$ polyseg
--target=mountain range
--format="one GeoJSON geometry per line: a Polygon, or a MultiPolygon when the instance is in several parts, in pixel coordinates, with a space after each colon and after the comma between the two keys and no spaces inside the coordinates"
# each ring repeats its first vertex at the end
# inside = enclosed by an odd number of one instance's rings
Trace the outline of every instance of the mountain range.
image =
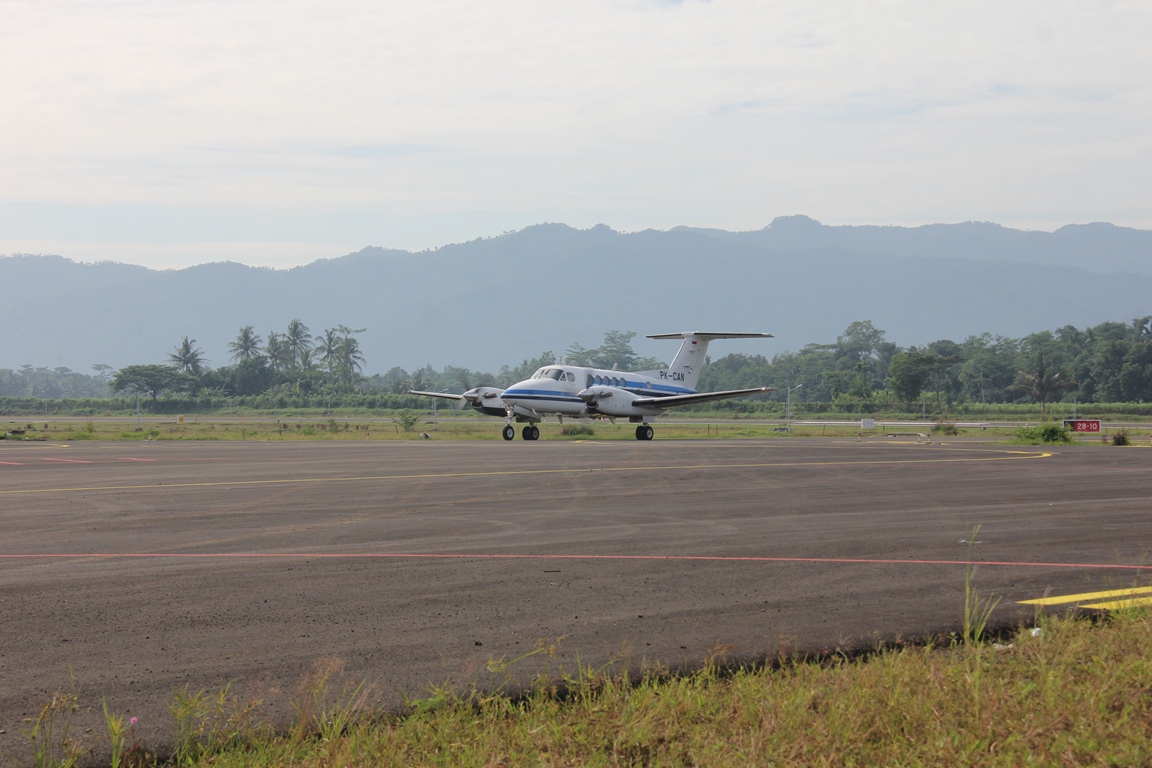
{"type": "Polygon", "coordinates": [[[675,349],[643,335],[679,331],[768,331],[778,337],[771,341],[717,343],[710,353],[748,352],[768,355],[834,340],[852,321],[869,320],[901,347],[984,333],[1014,337],[1068,325],[1080,327],[1152,314],[1152,232],[1099,223],[1065,226],[1052,233],[1017,230],[984,221],[921,226],[827,226],[805,216],[787,216],[757,231],[738,232],[684,227],[622,234],[602,224],[583,231],[561,224],[540,224],[516,232],[416,253],[376,247],[282,271],[223,261],[172,271],[108,262],[84,265],[60,256],[0,256],[0,367],[67,367],[84,372],[93,364],[123,365],[163,362],[185,335],[196,340],[213,367],[229,364],[228,345],[247,324],[264,336],[298,317],[316,334],[341,324],[358,330],[367,373],[450,365],[491,372],[550,350],[559,356],[573,343],[596,347],[608,330],[637,331],[634,347],[641,356],[669,357],[675,349]]]}

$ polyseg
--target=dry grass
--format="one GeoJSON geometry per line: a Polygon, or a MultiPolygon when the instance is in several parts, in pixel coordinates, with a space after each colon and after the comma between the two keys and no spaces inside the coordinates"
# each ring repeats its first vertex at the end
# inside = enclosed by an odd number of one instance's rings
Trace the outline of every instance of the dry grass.
{"type": "Polygon", "coordinates": [[[416,707],[409,715],[353,719],[337,734],[272,739],[205,756],[199,765],[254,766],[464,765],[469,766],[665,765],[898,766],[1145,765],[1152,763],[1152,613],[1125,613],[1099,624],[1070,619],[1044,619],[1039,637],[1025,630],[1000,645],[955,643],[941,647],[902,647],[863,657],[806,662],[792,659],[766,668],[725,671],[710,665],[692,675],[672,677],[653,672],[637,682],[601,674],[570,682],[567,695],[558,695],[555,686],[541,685],[524,698],[479,694],[442,698],[436,706],[416,707]]]}

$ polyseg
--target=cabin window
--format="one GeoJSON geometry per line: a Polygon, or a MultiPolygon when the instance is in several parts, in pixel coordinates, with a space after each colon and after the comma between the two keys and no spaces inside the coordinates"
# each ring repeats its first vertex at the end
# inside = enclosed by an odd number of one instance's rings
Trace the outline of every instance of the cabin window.
{"type": "Polygon", "coordinates": [[[594,381],[594,377],[590,374],[587,375],[586,383],[585,387],[590,387],[593,385],[594,381]]]}

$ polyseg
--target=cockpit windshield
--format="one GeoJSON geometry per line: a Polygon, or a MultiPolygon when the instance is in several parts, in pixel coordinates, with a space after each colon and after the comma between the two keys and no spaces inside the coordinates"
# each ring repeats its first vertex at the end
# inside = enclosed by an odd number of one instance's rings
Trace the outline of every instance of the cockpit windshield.
{"type": "Polygon", "coordinates": [[[534,373],[532,377],[534,379],[540,379],[561,380],[564,376],[564,372],[558,368],[541,368],[534,373]]]}

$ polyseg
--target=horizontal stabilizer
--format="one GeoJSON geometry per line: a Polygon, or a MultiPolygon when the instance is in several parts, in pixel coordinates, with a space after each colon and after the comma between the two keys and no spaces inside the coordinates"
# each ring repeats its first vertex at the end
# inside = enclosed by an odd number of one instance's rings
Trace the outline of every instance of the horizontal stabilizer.
{"type": "Polygon", "coordinates": [[[694,337],[703,341],[718,339],[764,338],[774,338],[773,334],[765,333],[719,333],[697,332],[682,332],[678,333],[671,333],[650,335],[646,338],[657,339],[672,339],[677,338],[682,339],[690,337],[694,337]]]}
{"type": "Polygon", "coordinates": [[[777,390],[776,388],[766,387],[736,390],[655,397],[638,398],[632,401],[632,405],[645,408],[666,408],[705,403],[713,401],[759,394],[777,390]]]}

